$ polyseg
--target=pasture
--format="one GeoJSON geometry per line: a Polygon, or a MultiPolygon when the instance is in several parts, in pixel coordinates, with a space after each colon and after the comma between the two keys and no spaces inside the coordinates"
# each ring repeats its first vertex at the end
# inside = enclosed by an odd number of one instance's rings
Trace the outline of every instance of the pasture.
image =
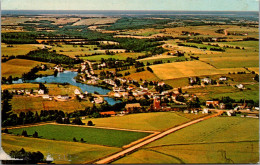
{"type": "Polygon", "coordinates": [[[8,47],[9,44],[3,44],[2,42],[1,47],[2,55],[9,56],[15,55],[13,56],[20,55],[25,55],[30,52],[30,51],[44,48],[47,45],[41,44],[12,44],[12,47],[8,47]]]}
{"type": "Polygon", "coordinates": [[[55,125],[43,125],[39,126],[34,126],[30,127],[13,129],[9,130],[12,134],[21,134],[23,130],[27,131],[28,135],[32,135],[35,131],[37,131],[40,138],[53,140],[72,141],[73,141],[74,136],[79,142],[82,137],[84,139],[85,143],[92,144],[104,145],[106,146],[121,147],[130,143],[134,141],[149,135],[149,133],[140,132],[126,131],[107,129],[103,129],[84,127],[77,126],[55,125]]]}
{"type": "MultiPolygon", "coordinates": [[[[231,74],[234,70],[233,68],[220,70],[222,69],[217,69],[210,65],[200,61],[187,61],[183,62],[167,63],[150,66],[154,72],[160,79],[167,80],[171,79],[187,77],[200,76],[212,75],[221,74],[226,74],[229,72],[231,72],[231,74]]],[[[245,71],[245,69],[243,68],[239,68],[240,71],[245,71]]],[[[238,70],[236,69],[235,69],[236,72],[238,70]]]]}
{"type": "Polygon", "coordinates": [[[23,73],[27,73],[28,72],[34,67],[38,65],[38,66],[42,64],[53,65],[55,64],[43,63],[45,62],[39,62],[31,60],[19,59],[13,59],[1,64],[2,75],[3,77],[7,77],[11,75],[13,77],[21,77],[23,73]]]}
{"type": "Polygon", "coordinates": [[[92,105],[93,104],[88,101],[83,101],[79,102],[79,101],[75,99],[67,101],[59,101],[51,100],[53,101],[43,99],[42,97],[36,97],[18,96],[14,96],[10,102],[12,106],[12,111],[16,113],[23,112],[32,111],[34,112],[44,110],[61,110],[65,112],[73,112],[76,110],[84,110],[86,106],[87,107],[91,107],[92,105]]]}
{"type": "MultiPolygon", "coordinates": [[[[180,124],[191,120],[195,118],[201,117],[202,114],[195,115],[193,114],[187,116],[183,116],[178,113],[170,112],[151,112],[149,113],[131,114],[123,116],[118,116],[106,118],[102,118],[92,119],[91,120],[95,125],[96,126],[107,127],[118,128],[131,129],[138,130],[157,131],[161,131],[175,126],[180,124]]],[[[82,121],[86,123],[90,119],[88,119],[84,120],[82,121]]]]}
{"type": "Polygon", "coordinates": [[[156,141],[151,143],[134,153],[126,156],[114,162],[115,163],[181,163],[257,163],[259,160],[259,133],[258,135],[259,128],[258,119],[234,117],[216,117],[193,125],[166,136],[156,141]]]}
{"type": "Polygon", "coordinates": [[[36,138],[21,137],[12,135],[2,134],[2,146],[4,151],[8,154],[12,150],[19,150],[23,147],[26,151],[35,152],[39,151],[43,153],[46,159],[47,155],[51,156],[54,160],[53,162],[56,164],[81,164],[92,161],[101,157],[111,154],[120,150],[120,148],[104,146],[99,145],[89,144],[78,142],[59,141],[36,138]]]}

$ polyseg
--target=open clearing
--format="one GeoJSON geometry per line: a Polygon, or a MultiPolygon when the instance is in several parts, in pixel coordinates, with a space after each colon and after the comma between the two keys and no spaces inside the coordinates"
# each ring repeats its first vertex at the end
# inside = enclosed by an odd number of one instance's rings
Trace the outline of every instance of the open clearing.
{"type": "Polygon", "coordinates": [[[257,163],[259,160],[259,137],[258,132],[259,128],[258,119],[234,117],[216,117],[190,126],[149,144],[143,148],[134,153],[116,161],[114,163],[179,163],[257,163]]]}
{"type": "Polygon", "coordinates": [[[2,134],[2,146],[4,150],[7,154],[12,150],[19,150],[23,148],[27,151],[34,152],[39,151],[43,153],[46,159],[47,154],[48,155],[49,155],[54,159],[54,163],[59,164],[80,164],[85,162],[92,161],[101,157],[111,154],[120,150],[120,148],[112,147],[97,145],[89,144],[78,142],[73,142],[59,141],[51,140],[36,138],[28,138],[17,136],[12,135],[2,134]]]}
{"type": "MultiPolygon", "coordinates": [[[[217,69],[212,66],[200,61],[184,61],[186,62],[181,62],[169,63],[161,64],[150,66],[153,70],[156,75],[161,79],[166,80],[170,79],[187,77],[198,76],[222,74],[227,74],[228,72],[232,72],[235,70],[231,68],[230,69],[226,69],[220,70],[222,69],[217,69]]],[[[239,68],[239,70],[244,71],[246,70],[243,68],[239,68]]],[[[236,71],[238,70],[236,69],[235,69],[236,71]]]]}
{"type": "MultiPolygon", "coordinates": [[[[27,73],[28,72],[34,67],[38,65],[44,64],[50,65],[48,64],[48,63],[33,61],[34,60],[17,59],[13,59],[1,64],[2,75],[3,77],[7,77],[11,75],[13,77],[21,77],[23,73],[27,73]]],[[[53,64],[49,64],[51,65],[55,65],[53,64]]]]}
{"type": "MultiPolygon", "coordinates": [[[[177,113],[169,112],[154,112],[152,113],[147,113],[133,114],[122,116],[118,116],[106,118],[102,118],[92,119],[91,120],[95,125],[96,126],[107,127],[120,128],[138,130],[157,131],[161,131],[178,125],[191,120],[191,119],[198,118],[202,116],[202,114],[198,114],[198,115],[191,114],[187,116],[182,116],[177,113]]],[[[82,121],[86,123],[90,119],[88,119],[84,120],[82,121]]]]}
{"type": "Polygon", "coordinates": [[[87,143],[92,144],[96,144],[108,146],[121,147],[134,141],[149,135],[149,133],[139,132],[127,131],[104,129],[93,128],[76,126],[56,125],[40,125],[42,126],[36,126],[23,128],[13,129],[8,131],[12,133],[13,134],[21,134],[23,130],[27,131],[28,135],[32,135],[36,130],[38,133],[40,138],[49,139],[61,140],[66,141],[73,141],[74,136],[79,141],[82,137],[86,142],[87,143]]]}
{"type": "MultiPolygon", "coordinates": [[[[11,44],[14,47],[6,47],[10,44],[4,44],[2,42],[1,47],[2,55],[9,55],[7,56],[15,55],[13,56],[20,55],[24,55],[28,53],[33,50],[35,50],[39,48],[41,49],[45,47],[47,45],[41,44],[11,44]]],[[[47,47],[49,47],[48,45],[47,47]]]]}
{"type": "Polygon", "coordinates": [[[18,96],[14,96],[11,101],[12,109],[15,113],[31,111],[36,112],[36,111],[47,110],[61,110],[65,112],[72,112],[76,110],[84,110],[86,106],[87,107],[91,107],[92,105],[93,104],[88,101],[83,101],[79,102],[78,100],[61,101],[59,101],[51,100],[53,101],[45,100],[41,97],[36,97],[18,96]]]}

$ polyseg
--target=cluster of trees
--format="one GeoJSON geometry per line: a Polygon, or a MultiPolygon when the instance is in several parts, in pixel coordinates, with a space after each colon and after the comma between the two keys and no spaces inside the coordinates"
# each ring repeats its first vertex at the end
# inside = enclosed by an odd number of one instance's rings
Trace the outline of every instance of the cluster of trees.
{"type": "Polygon", "coordinates": [[[167,90],[174,89],[170,86],[171,85],[165,84],[161,86],[157,86],[156,85],[155,90],[160,93],[167,90]]]}
{"type": "Polygon", "coordinates": [[[66,64],[71,65],[79,63],[83,62],[82,61],[82,60],[71,58],[67,56],[59,54],[55,53],[57,52],[51,52],[47,50],[49,49],[42,49],[38,50],[31,51],[26,55],[21,55],[17,56],[17,58],[26,59],[34,60],[37,61],[53,63],[58,64],[66,64]]]}
{"type": "Polygon", "coordinates": [[[12,44],[36,44],[38,43],[35,38],[36,38],[37,34],[33,32],[14,32],[10,33],[3,33],[1,34],[1,38],[3,43],[12,44]]]}
{"type": "Polygon", "coordinates": [[[141,72],[146,70],[142,67],[143,68],[136,68],[136,72],[141,72]]]}
{"type": "MultiPolygon", "coordinates": [[[[20,163],[31,164],[46,163],[46,159],[45,161],[44,156],[40,151],[34,152],[26,152],[23,148],[20,150],[12,150],[9,155],[13,158],[20,159],[24,160],[22,161],[20,161],[20,163]]],[[[14,162],[15,164],[15,161],[14,162]]]]}

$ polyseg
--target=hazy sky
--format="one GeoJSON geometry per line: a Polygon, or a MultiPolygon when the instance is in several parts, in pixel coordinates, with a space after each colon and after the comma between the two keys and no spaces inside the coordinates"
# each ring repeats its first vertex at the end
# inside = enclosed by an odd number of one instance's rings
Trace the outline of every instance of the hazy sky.
{"type": "Polygon", "coordinates": [[[223,11],[221,10],[230,11],[259,11],[259,0],[1,0],[1,6],[2,10],[193,10],[197,11],[201,10],[212,11],[223,11]]]}

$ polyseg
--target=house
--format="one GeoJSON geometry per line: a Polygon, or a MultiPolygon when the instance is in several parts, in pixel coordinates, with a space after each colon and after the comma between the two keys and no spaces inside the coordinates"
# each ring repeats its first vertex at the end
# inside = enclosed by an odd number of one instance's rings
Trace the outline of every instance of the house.
{"type": "Polygon", "coordinates": [[[70,97],[67,95],[58,95],[57,98],[61,100],[65,100],[63,101],[69,100],[70,97]]]}
{"type": "Polygon", "coordinates": [[[206,101],[206,106],[210,106],[210,105],[214,106],[218,106],[219,105],[219,101],[206,101]]]}
{"type": "Polygon", "coordinates": [[[222,76],[218,79],[221,81],[226,81],[227,79],[227,77],[226,76],[222,76]]]}
{"type": "Polygon", "coordinates": [[[135,87],[129,86],[128,86],[127,90],[133,90],[134,88],[135,87]]]}
{"type": "Polygon", "coordinates": [[[113,87],[113,91],[116,92],[125,92],[125,89],[121,87],[113,87]]]}
{"type": "Polygon", "coordinates": [[[161,109],[160,102],[161,101],[156,98],[154,98],[153,107],[156,111],[157,110],[161,109]]]}
{"type": "Polygon", "coordinates": [[[94,98],[94,102],[98,104],[103,103],[103,98],[99,97],[100,98],[94,98]]]}
{"type": "Polygon", "coordinates": [[[158,86],[162,86],[166,84],[163,82],[158,82],[158,86]]]}
{"type": "Polygon", "coordinates": [[[80,95],[82,93],[77,89],[75,89],[74,92],[75,95],[80,95]]]}
{"type": "Polygon", "coordinates": [[[141,107],[140,103],[134,103],[130,104],[126,104],[125,108],[127,113],[132,112],[136,109],[137,110],[141,108],[141,107]]]}
{"type": "Polygon", "coordinates": [[[109,111],[105,112],[100,112],[101,115],[105,115],[114,116],[116,115],[116,112],[114,111],[109,111]]]}
{"type": "Polygon", "coordinates": [[[219,106],[220,109],[225,109],[226,108],[224,103],[220,103],[219,106]]]}
{"type": "Polygon", "coordinates": [[[42,98],[48,100],[52,100],[52,98],[48,95],[42,95],[42,98]]]}
{"type": "Polygon", "coordinates": [[[39,95],[43,95],[44,94],[44,90],[40,89],[38,92],[39,95]]]}
{"type": "Polygon", "coordinates": [[[239,89],[243,89],[244,88],[243,84],[239,84],[235,86],[239,89]]]}
{"type": "Polygon", "coordinates": [[[121,97],[120,93],[114,93],[114,97],[121,97]]]}
{"type": "Polygon", "coordinates": [[[26,95],[30,95],[32,93],[29,91],[25,91],[25,92],[26,95]]]}
{"type": "Polygon", "coordinates": [[[202,111],[202,114],[208,114],[209,110],[208,108],[204,108],[202,111]]]}
{"type": "Polygon", "coordinates": [[[211,79],[207,77],[202,79],[201,78],[201,82],[203,82],[209,84],[211,83],[211,79]]]}
{"type": "Polygon", "coordinates": [[[81,94],[79,95],[78,95],[80,99],[83,99],[85,97],[83,96],[85,95],[81,94]]]}
{"type": "Polygon", "coordinates": [[[87,95],[89,93],[86,91],[83,93],[87,95]]]}

